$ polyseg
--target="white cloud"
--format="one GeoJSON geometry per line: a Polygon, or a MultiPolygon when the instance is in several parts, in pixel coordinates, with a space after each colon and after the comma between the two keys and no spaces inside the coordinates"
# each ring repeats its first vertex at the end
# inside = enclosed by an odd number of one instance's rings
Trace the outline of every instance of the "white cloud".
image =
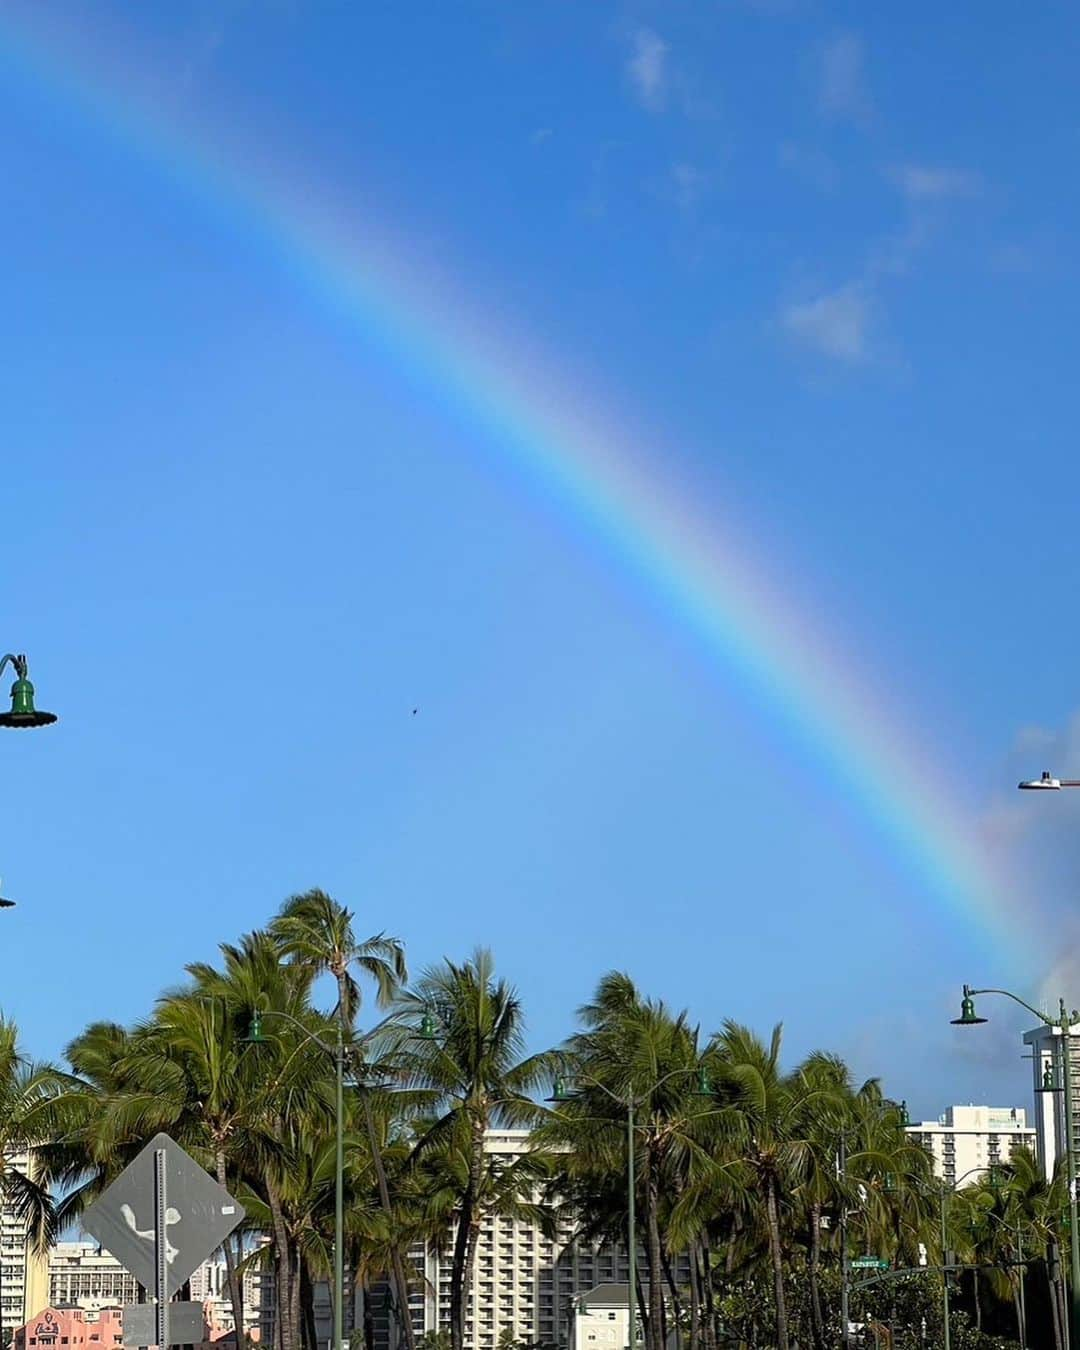
{"type": "Polygon", "coordinates": [[[652,29],[640,28],[633,34],[632,51],[625,64],[626,75],[640,102],[650,110],[657,111],[664,106],[669,78],[668,61],[669,46],[652,29]]]}
{"type": "Polygon", "coordinates": [[[856,34],[844,31],[836,34],[823,46],[821,58],[819,100],[822,111],[830,118],[863,122],[869,117],[872,105],[865,74],[865,66],[862,42],[856,34]]]}
{"type": "Polygon", "coordinates": [[[924,202],[972,196],[978,193],[981,184],[978,176],[972,173],[953,169],[909,163],[895,166],[888,171],[889,176],[905,197],[912,202],[924,202]]]}
{"type": "Polygon", "coordinates": [[[864,287],[852,283],[831,292],[823,293],[808,301],[790,305],[782,314],[782,325],[791,337],[826,356],[851,363],[863,362],[868,356],[871,315],[871,304],[864,287]]]}

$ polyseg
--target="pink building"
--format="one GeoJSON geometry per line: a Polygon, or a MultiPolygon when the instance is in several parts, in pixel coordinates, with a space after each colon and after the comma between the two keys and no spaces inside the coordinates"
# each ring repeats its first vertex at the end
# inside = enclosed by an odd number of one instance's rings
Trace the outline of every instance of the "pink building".
{"type": "Polygon", "coordinates": [[[79,1308],[53,1308],[49,1307],[14,1331],[13,1350],[75,1350],[78,1346],[85,1350],[112,1350],[123,1343],[121,1309],[86,1310],[79,1308]]]}

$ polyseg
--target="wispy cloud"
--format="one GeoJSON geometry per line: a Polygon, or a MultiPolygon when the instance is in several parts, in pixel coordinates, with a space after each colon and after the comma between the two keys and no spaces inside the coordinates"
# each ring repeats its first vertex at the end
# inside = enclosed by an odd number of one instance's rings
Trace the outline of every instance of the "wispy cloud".
{"type": "Polygon", "coordinates": [[[652,29],[642,27],[636,30],[632,37],[630,54],[625,63],[626,76],[640,103],[651,111],[660,111],[665,104],[669,80],[669,46],[652,29]]]}
{"type": "Polygon", "coordinates": [[[542,144],[551,138],[553,133],[551,127],[540,127],[533,131],[530,138],[530,142],[533,146],[542,144]]]}
{"type": "Polygon", "coordinates": [[[977,195],[981,188],[981,181],[977,174],[952,168],[938,167],[912,163],[891,166],[887,175],[908,201],[915,203],[937,201],[977,195]]]}
{"type": "Polygon", "coordinates": [[[864,361],[868,357],[872,312],[872,303],[866,290],[861,284],[853,283],[835,290],[820,293],[805,301],[789,305],[781,315],[782,326],[789,335],[801,344],[825,356],[852,364],[864,361]]]}
{"type": "Polygon", "coordinates": [[[863,43],[858,35],[849,31],[842,31],[833,35],[822,48],[820,66],[819,105],[825,115],[835,120],[848,120],[863,124],[872,113],[872,101],[866,77],[863,43]]]}

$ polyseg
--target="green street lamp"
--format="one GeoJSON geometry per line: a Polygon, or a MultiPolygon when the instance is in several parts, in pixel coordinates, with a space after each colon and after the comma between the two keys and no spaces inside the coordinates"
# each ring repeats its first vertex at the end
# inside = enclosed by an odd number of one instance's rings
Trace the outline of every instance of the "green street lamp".
{"type": "Polygon", "coordinates": [[[336,1075],[335,1120],[336,1129],[335,1184],[334,1295],[333,1301],[334,1350],[344,1350],[344,1138],[344,1071],[346,1051],[341,1023],[337,1021],[335,1040],[332,1046],[305,1027],[303,1023],[288,1013],[277,1010],[253,1010],[245,1042],[254,1046],[267,1042],[262,1026],[263,1017],[278,1017],[290,1023],[305,1035],[304,1043],[311,1042],[334,1059],[336,1075]]]}
{"type": "Polygon", "coordinates": [[[0,675],[9,663],[17,675],[10,692],[12,705],[10,712],[0,714],[0,726],[17,729],[40,727],[54,723],[58,720],[56,714],[36,709],[34,702],[34,687],[28,677],[28,665],[26,655],[9,653],[0,658],[0,675]]]}
{"type": "MultiPolygon", "coordinates": [[[[987,1020],[976,1015],[974,998],[981,995],[997,995],[1007,997],[1035,1016],[1041,1024],[1060,1033],[1062,1052],[1062,1088],[1064,1095],[1063,1111],[1068,1179],[1071,1274],[1070,1285],[1070,1346],[1080,1348],[1080,1233],[1077,1221],[1077,1167],[1071,1053],[1072,1026],[1080,1019],[1080,1014],[1068,1012],[1064,998],[1059,999],[1058,1019],[1049,1017],[1010,991],[1001,989],[975,989],[964,984],[960,1017],[952,1020],[954,1025],[968,1026],[983,1023],[987,1020]]],[[[1080,786],[1080,781],[1052,779],[1045,773],[1042,780],[1020,784],[1020,788],[1080,786]]],[[[1042,1091],[1054,1091],[1052,1072],[1049,1087],[1044,1073],[1042,1091]]]]}
{"type": "Polygon", "coordinates": [[[974,1003],[969,987],[965,984],[962,1000],[961,1015],[951,1020],[951,1024],[965,1026],[985,1024],[988,1019],[977,1016],[974,1003]]]}

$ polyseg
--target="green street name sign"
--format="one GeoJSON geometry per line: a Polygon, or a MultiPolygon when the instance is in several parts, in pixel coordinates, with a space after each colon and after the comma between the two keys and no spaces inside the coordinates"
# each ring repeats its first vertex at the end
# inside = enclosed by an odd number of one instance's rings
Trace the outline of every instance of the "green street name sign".
{"type": "Polygon", "coordinates": [[[869,1257],[860,1257],[852,1260],[850,1264],[855,1269],[868,1269],[885,1270],[889,1268],[890,1262],[884,1259],[869,1257]]]}

